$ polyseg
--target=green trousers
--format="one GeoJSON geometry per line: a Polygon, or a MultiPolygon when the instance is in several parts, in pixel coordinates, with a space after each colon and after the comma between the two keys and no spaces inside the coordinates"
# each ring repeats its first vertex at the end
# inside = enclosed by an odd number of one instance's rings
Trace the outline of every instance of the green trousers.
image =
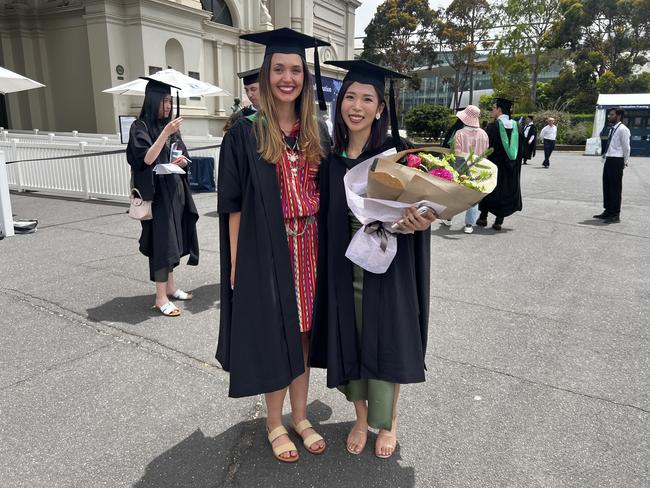
{"type": "MultiPolygon", "coordinates": [[[[349,402],[364,400],[368,402],[368,425],[373,428],[390,430],[392,425],[395,384],[380,380],[370,379],[350,380],[347,385],[337,387],[346,397],[349,402]]],[[[363,282],[364,270],[357,265],[353,265],[353,281],[356,325],[357,335],[361,344],[363,282]]],[[[352,215],[351,220],[351,229],[354,233],[361,225],[352,215]]],[[[363,349],[358,354],[363,355],[363,349]]]]}

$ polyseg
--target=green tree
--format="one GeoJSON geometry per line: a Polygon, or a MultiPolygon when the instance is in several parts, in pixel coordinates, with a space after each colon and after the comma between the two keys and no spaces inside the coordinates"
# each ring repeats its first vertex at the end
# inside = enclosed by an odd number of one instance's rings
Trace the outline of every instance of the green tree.
{"type": "Polygon", "coordinates": [[[560,13],[549,38],[549,45],[563,49],[568,55],[559,79],[555,80],[545,87],[545,99],[551,101],[557,97],[563,97],[569,101],[567,107],[573,111],[591,111],[600,90],[629,92],[646,86],[643,77],[634,75],[635,67],[644,65],[647,61],[645,54],[650,50],[650,0],[560,0],[560,13]]]}
{"type": "Polygon", "coordinates": [[[448,80],[454,92],[453,102],[455,107],[459,106],[460,99],[467,86],[469,90],[469,99],[473,102],[474,80],[474,72],[482,66],[477,61],[479,51],[491,45],[490,33],[495,24],[496,19],[495,15],[496,11],[487,0],[453,0],[444,12],[444,18],[441,22],[438,35],[441,43],[441,54],[452,70],[454,76],[448,80]]]}
{"type": "MultiPolygon", "coordinates": [[[[401,73],[408,73],[416,67],[418,61],[424,57],[428,58],[432,50],[432,37],[436,31],[435,27],[437,16],[436,12],[430,8],[427,0],[387,0],[378,6],[375,15],[365,30],[366,36],[363,41],[364,47],[361,58],[387,67],[401,73]]],[[[399,90],[396,88],[396,97],[399,97],[399,90]]]]}
{"type": "Polygon", "coordinates": [[[558,52],[548,49],[560,10],[560,0],[507,0],[502,7],[503,17],[503,22],[506,26],[506,31],[497,44],[493,55],[499,58],[490,63],[491,73],[498,73],[497,67],[509,67],[510,59],[518,65],[517,69],[508,70],[523,81],[521,69],[527,63],[529,96],[532,108],[537,106],[537,85],[540,72],[548,67],[556,56],[558,52]],[[526,62],[522,59],[520,55],[526,56],[526,62]]]}
{"type": "Polygon", "coordinates": [[[500,93],[507,97],[516,101],[516,111],[528,111],[534,107],[531,100],[530,94],[531,72],[531,65],[530,58],[526,55],[522,53],[518,53],[511,56],[498,53],[493,53],[488,58],[488,64],[493,85],[495,92],[500,93]]]}
{"type": "Polygon", "coordinates": [[[417,137],[431,140],[439,137],[441,133],[447,129],[449,118],[452,112],[445,106],[429,104],[422,104],[407,112],[405,116],[405,126],[410,137],[417,137]]]}

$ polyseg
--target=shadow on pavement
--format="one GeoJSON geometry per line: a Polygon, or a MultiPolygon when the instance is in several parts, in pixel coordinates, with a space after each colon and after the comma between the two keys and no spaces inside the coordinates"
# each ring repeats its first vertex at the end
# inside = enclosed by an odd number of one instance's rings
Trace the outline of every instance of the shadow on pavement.
{"type": "Polygon", "coordinates": [[[219,215],[217,211],[211,211],[206,213],[202,215],[204,216],[207,217],[218,217],[218,215],[219,215]]]}
{"type": "MultiPolygon", "coordinates": [[[[135,325],[161,314],[152,308],[155,301],[155,294],[152,286],[152,292],[145,295],[125,297],[116,297],[103,304],[96,307],[87,309],[88,318],[95,321],[104,322],[120,322],[135,325]]],[[[219,302],[220,284],[202,285],[193,291],[194,299],[186,302],[183,309],[193,314],[197,314],[216,306],[219,302]]]]}
{"type": "MultiPolygon", "coordinates": [[[[175,487],[192,488],[215,487],[302,487],[329,486],[398,487],[407,488],[415,486],[415,471],[413,467],[403,467],[399,465],[400,454],[399,445],[394,455],[388,460],[377,459],[372,452],[376,435],[370,433],[365,451],[356,457],[345,450],[345,440],[353,422],[320,424],[331,416],[331,408],[320,401],[316,401],[308,406],[308,416],[316,429],[325,439],[328,444],[327,450],[321,455],[312,455],[307,452],[297,434],[290,432],[291,439],[297,446],[301,457],[297,463],[285,464],[275,460],[266,437],[265,418],[241,422],[215,437],[208,437],[199,429],[149,463],[142,478],[134,484],[134,488],[158,488],[175,487]]],[[[285,416],[284,423],[288,424],[290,416],[285,416]]]]}
{"type": "Polygon", "coordinates": [[[599,219],[595,219],[591,218],[593,219],[586,219],[580,222],[578,222],[578,224],[583,225],[590,225],[600,227],[605,227],[608,225],[603,223],[603,220],[599,219]]]}

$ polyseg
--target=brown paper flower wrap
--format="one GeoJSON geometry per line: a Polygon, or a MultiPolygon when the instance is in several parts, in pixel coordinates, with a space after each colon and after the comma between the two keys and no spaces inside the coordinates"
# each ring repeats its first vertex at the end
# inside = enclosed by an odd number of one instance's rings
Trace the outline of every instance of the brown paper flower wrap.
{"type": "Polygon", "coordinates": [[[409,203],[414,203],[425,200],[437,203],[446,207],[437,217],[447,220],[473,206],[494,190],[497,180],[497,167],[487,159],[463,154],[454,157],[447,149],[438,147],[426,147],[403,151],[390,156],[378,157],[369,168],[368,175],[367,197],[409,203]],[[424,170],[398,163],[421,153],[441,161],[434,163],[436,168],[446,168],[450,171],[442,171],[450,177],[454,177],[453,181],[425,172],[424,170]],[[473,189],[460,181],[475,178],[477,181],[465,182],[481,190],[473,189]],[[461,169],[461,175],[457,170],[461,169]]]}

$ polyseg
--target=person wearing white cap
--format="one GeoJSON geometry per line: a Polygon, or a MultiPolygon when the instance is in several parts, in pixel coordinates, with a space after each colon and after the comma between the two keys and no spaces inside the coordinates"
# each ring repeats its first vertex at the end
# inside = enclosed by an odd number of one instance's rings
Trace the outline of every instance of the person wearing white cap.
{"type": "MultiPolygon", "coordinates": [[[[487,150],[489,146],[489,139],[487,134],[480,126],[479,118],[480,116],[480,109],[473,105],[469,105],[463,110],[455,114],[464,125],[464,127],[456,131],[454,138],[454,149],[456,153],[467,153],[472,152],[476,155],[479,155],[487,150]]],[[[478,203],[466,211],[464,232],[470,234],[473,232],[473,227],[478,217],[478,203]]]]}

